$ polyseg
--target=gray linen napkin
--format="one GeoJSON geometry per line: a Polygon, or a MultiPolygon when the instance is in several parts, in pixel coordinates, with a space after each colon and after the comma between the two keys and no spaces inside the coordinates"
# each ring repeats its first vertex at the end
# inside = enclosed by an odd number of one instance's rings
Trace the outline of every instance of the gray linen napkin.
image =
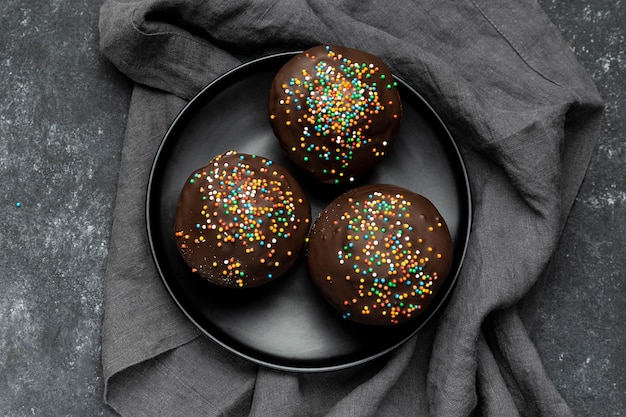
{"type": "Polygon", "coordinates": [[[124,416],[244,416],[370,416],[405,415],[459,416],[567,416],[572,414],[546,375],[516,307],[547,266],[583,176],[599,132],[602,104],[598,93],[555,28],[533,0],[341,1],[295,1],[107,0],[100,11],[101,51],[124,73],[136,82],[129,112],[106,277],[102,351],[107,403],[124,416]],[[371,363],[346,370],[321,374],[293,374],[260,367],[238,358],[202,337],[171,302],[152,264],[144,224],[145,189],[152,160],[168,124],[191,97],[215,77],[249,59],[279,51],[303,49],[321,43],[334,43],[365,50],[377,55],[430,102],[451,129],[467,164],[473,194],[474,216],[469,251],[454,294],[440,319],[393,353],[371,363]]]}

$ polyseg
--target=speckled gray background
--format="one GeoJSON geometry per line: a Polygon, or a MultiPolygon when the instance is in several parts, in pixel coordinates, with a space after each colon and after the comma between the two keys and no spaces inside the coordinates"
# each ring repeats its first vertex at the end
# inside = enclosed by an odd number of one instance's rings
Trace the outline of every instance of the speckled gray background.
{"type": "MultiPolygon", "coordinates": [[[[0,8],[0,416],[115,416],[104,404],[100,359],[103,279],[121,149],[131,86],[99,53],[97,23],[100,2],[81,0],[2,0],[0,8]]],[[[626,9],[621,1],[589,0],[539,0],[548,15],[560,29],[606,100],[607,110],[602,135],[547,277],[537,285],[524,306],[526,323],[548,371],[577,416],[626,416],[626,287],[626,108],[624,100],[626,81],[626,9]]]]}

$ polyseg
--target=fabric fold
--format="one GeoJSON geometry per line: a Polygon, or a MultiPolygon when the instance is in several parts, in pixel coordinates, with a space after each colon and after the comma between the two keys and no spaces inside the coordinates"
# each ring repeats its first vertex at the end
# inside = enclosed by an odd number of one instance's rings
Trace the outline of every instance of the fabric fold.
{"type": "Polygon", "coordinates": [[[483,324],[485,343],[482,347],[487,348],[492,355],[513,400],[521,415],[544,416],[573,416],[563,400],[550,382],[542,366],[541,361],[519,317],[518,309],[514,306],[504,310],[492,313],[483,324]],[[530,363],[535,364],[534,366],[526,366],[530,363]]]}
{"type": "Polygon", "coordinates": [[[209,2],[198,0],[105,0],[100,12],[101,52],[135,83],[124,144],[105,285],[105,312],[102,341],[103,366],[106,383],[106,401],[123,415],[274,415],[381,416],[402,414],[442,416],[567,415],[572,414],[549,379],[523,326],[517,306],[547,267],[587,167],[600,130],[603,100],[554,26],[533,0],[398,1],[391,4],[316,0],[288,2],[250,1],[209,2]],[[212,80],[243,62],[276,52],[299,50],[327,42],[362,49],[380,56],[395,73],[426,98],[451,130],[465,160],[472,190],[473,222],[470,243],[458,283],[442,316],[394,353],[368,364],[335,373],[302,375],[270,370],[249,363],[213,344],[192,326],[169,297],[153,265],[145,229],[145,190],[153,158],[166,129],[186,102],[212,80]]]}
{"type": "Polygon", "coordinates": [[[184,101],[170,94],[136,85],[131,98],[125,142],[123,147],[114,217],[105,282],[104,307],[107,316],[103,323],[102,340],[103,373],[106,380],[118,372],[186,343],[199,335],[199,331],[185,318],[164,289],[152,260],[145,226],[146,222],[145,213],[146,186],[154,156],[161,141],[164,130],[184,105],[184,101]],[[151,109],[149,114],[143,111],[148,105],[151,109]]]}

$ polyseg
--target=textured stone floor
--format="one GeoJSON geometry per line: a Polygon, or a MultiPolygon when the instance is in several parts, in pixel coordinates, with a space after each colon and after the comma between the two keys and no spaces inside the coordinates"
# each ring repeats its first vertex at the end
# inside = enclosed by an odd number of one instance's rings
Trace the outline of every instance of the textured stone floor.
{"type": "MultiPolygon", "coordinates": [[[[103,279],[125,120],[131,86],[98,52],[98,3],[85,0],[9,0],[0,2],[0,282],[0,416],[115,416],[102,402],[103,388],[100,360],[103,279]]],[[[626,163],[625,53],[626,11],[620,1],[592,0],[538,1],[557,26],[595,82],[606,101],[606,117],[598,147],[567,224],[549,273],[537,286],[524,306],[527,325],[547,370],[577,416],[620,416],[626,414],[625,348],[626,342],[626,163]]]]}

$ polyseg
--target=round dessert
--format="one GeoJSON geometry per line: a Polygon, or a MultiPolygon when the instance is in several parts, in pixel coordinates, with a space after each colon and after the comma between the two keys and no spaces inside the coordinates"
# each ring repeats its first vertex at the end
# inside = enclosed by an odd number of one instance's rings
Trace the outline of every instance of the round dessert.
{"type": "Polygon", "coordinates": [[[400,127],[402,108],[397,85],[388,67],[377,57],[359,50],[332,45],[322,45],[310,49],[290,59],[277,73],[270,88],[268,106],[270,122],[274,132],[287,156],[295,165],[314,178],[326,183],[340,183],[352,181],[372,168],[387,154],[394,142],[400,127]]]}
{"type": "Polygon", "coordinates": [[[218,285],[229,287],[253,287],[261,285],[281,276],[295,263],[307,236],[312,215],[309,202],[300,186],[285,168],[264,157],[230,151],[213,158],[208,165],[193,172],[181,191],[175,215],[175,237],[180,253],[193,272],[218,285]]]}
{"type": "Polygon", "coordinates": [[[390,185],[367,185],[351,190],[335,199],[320,215],[315,222],[310,235],[307,258],[310,275],[315,285],[330,304],[334,306],[346,319],[369,325],[393,325],[403,323],[415,318],[428,306],[450,270],[452,259],[452,242],[446,223],[434,205],[424,197],[401,187],[390,185]]]}

